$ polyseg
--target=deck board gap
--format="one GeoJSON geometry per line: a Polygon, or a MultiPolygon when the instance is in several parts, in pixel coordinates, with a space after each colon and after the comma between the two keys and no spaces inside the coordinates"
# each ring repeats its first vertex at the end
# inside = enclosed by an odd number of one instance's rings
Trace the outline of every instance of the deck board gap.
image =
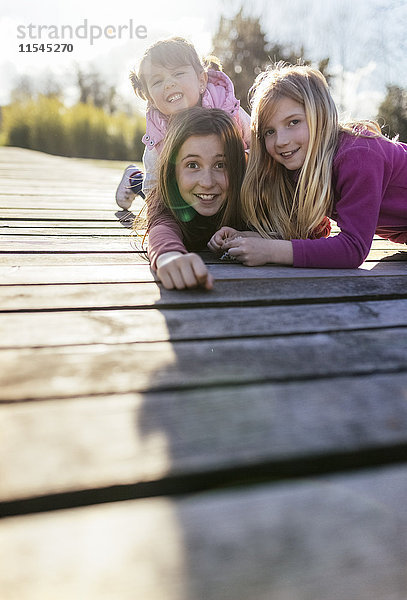
{"type": "Polygon", "coordinates": [[[240,487],[246,488],[265,484],[278,484],[283,481],[294,480],[304,481],[318,476],[356,473],[373,467],[394,466],[406,463],[407,444],[397,444],[387,446],[368,448],[355,452],[340,452],[328,453],[318,457],[314,455],[263,462],[241,467],[228,467],[210,471],[185,473],[181,475],[173,475],[156,480],[131,484],[124,484],[65,492],[8,501],[0,503],[0,518],[46,512],[50,512],[100,504],[157,497],[184,496],[209,491],[217,491],[240,487]]]}

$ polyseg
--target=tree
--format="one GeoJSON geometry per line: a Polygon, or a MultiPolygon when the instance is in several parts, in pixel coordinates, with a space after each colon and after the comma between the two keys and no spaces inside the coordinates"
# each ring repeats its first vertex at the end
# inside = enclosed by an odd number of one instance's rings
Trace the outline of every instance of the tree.
{"type": "MultiPolygon", "coordinates": [[[[257,75],[272,63],[282,60],[295,65],[299,59],[303,60],[304,48],[295,51],[292,47],[285,47],[277,43],[273,44],[267,41],[258,17],[250,17],[243,15],[243,6],[231,20],[221,16],[217,31],[213,38],[213,54],[219,58],[226,74],[230,76],[234,84],[236,95],[244,109],[248,110],[248,93],[257,75]]],[[[320,64],[323,69],[327,68],[328,60],[324,59],[320,64]]]]}
{"type": "Polygon", "coordinates": [[[115,112],[117,108],[117,104],[119,99],[116,93],[115,87],[111,85],[107,85],[102,75],[102,74],[91,68],[87,71],[77,66],[76,71],[76,82],[79,92],[79,102],[84,104],[91,103],[98,108],[102,108],[111,114],[115,112]]]}
{"type": "Polygon", "coordinates": [[[27,100],[32,98],[35,94],[35,87],[34,78],[29,75],[21,75],[17,80],[15,86],[11,92],[11,102],[17,102],[27,100]]]}
{"type": "Polygon", "coordinates": [[[378,119],[380,122],[384,121],[384,128],[389,137],[399,136],[400,141],[407,142],[407,90],[394,85],[387,85],[387,94],[378,110],[378,119]]]}

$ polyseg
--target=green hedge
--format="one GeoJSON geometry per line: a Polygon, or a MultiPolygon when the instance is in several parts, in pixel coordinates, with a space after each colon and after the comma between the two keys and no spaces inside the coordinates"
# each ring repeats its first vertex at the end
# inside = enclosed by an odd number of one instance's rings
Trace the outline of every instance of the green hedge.
{"type": "Polygon", "coordinates": [[[1,131],[1,140],[3,145],[22,147],[58,155],[74,157],[140,161],[145,147],[141,140],[145,130],[145,119],[140,116],[130,117],[123,113],[108,114],[91,104],[79,103],[71,107],[67,107],[57,99],[39,95],[39,98],[16,102],[2,108],[1,131]]]}

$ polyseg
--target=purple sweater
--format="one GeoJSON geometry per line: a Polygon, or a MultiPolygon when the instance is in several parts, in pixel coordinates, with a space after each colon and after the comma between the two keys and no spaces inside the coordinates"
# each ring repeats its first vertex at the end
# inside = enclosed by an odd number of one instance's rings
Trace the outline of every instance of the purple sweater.
{"type": "Polygon", "coordinates": [[[373,237],[375,233],[394,242],[407,243],[407,145],[399,142],[395,143],[385,138],[358,137],[343,132],[340,136],[339,146],[333,164],[334,208],[331,216],[337,223],[341,231],[338,235],[328,238],[299,240],[292,240],[295,267],[345,268],[356,268],[364,261],[370,249],[373,237]]]}

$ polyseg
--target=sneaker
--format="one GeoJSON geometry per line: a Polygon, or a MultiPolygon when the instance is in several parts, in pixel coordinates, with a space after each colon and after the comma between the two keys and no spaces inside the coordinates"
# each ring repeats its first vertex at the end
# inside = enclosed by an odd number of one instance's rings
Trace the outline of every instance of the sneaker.
{"type": "Polygon", "coordinates": [[[136,165],[131,164],[125,170],[120,183],[116,191],[116,202],[121,208],[126,210],[130,208],[136,194],[144,195],[141,191],[143,175],[136,165]]]}

